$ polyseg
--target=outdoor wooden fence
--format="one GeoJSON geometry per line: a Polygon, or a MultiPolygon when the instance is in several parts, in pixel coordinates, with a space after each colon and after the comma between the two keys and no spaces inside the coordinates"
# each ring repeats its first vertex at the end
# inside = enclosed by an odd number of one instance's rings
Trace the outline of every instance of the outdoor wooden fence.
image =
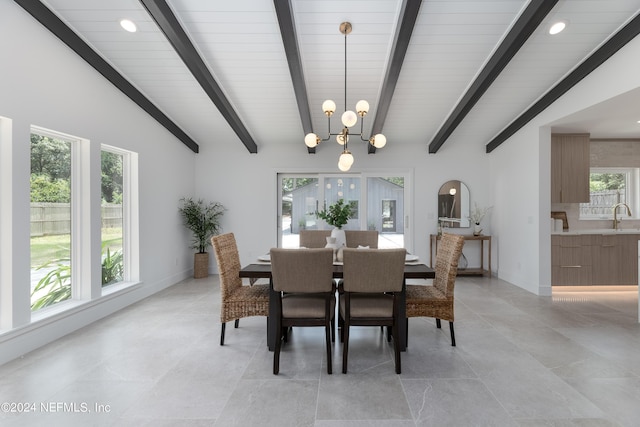
{"type": "MultiPolygon", "coordinates": [[[[69,203],[31,203],[30,223],[31,237],[38,236],[62,234],[69,234],[71,230],[71,209],[69,203]]],[[[102,228],[115,228],[122,227],[122,204],[105,204],[101,206],[102,228]]]]}

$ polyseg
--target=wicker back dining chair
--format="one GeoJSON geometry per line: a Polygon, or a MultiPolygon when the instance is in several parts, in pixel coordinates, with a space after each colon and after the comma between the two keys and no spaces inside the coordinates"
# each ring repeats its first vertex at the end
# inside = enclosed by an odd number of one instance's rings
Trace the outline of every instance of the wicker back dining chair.
{"type": "Polygon", "coordinates": [[[401,365],[398,329],[399,295],[403,288],[406,250],[401,248],[391,249],[366,249],[344,248],[343,279],[339,305],[340,315],[343,320],[341,335],[343,343],[343,360],[342,373],[347,373],[350,326],[386,326],[391,328],[394,343],[395,369],[397,374],[401,374],[401,365]]]}
{"type": "Polygon", "coordinates": [[[300,230],[299,239],[299,246],[306,248],[323,248],[327,245],[326,237],[331,236],[331,230],[300,230]]]}
{"type": "Polygon", "coordinates": [[[378,249],[378,234],[379,234],[377,230],[345,230],[346,246],[350,248],[356,248],[359,246],[367,247],[371,249],[378,249]]]}
{"type": "Polygon", "coordinates": [[[255,316],[268,316],[269,308],[269,285],[263,284],[254,284],[250,286],[244,286],[239,274],[240,268],[240,260],[234,233],[213,236],[211,240],[216,258],[220,280],[221,302],[220,318],[221,324],[221,332],[220,345],[224,345],[226,323],[235,319],[235,328],[238,328],[240,318],[255,316]]]}
{"type": "Polygon", "coordinates": [[[279,374],[279,361],[282,342],[290,327],[297,326],[323,326],[325,330],[328,374],[332,374],[331,339],[335,309],[335,283],[333,279],[333,250],[329,248],[307,249],[291,249],[273,248],[270,252],[273,290],[279,294],[276,300],[276,326],[277,336],[274,354],[273,375],[279,374]]]}
{"type": "Polygon", "coordinates": [[[444,234],[438,247],[438,251],[436,255],[435,276],[431,285],[423,285],[407,284],[406,289],[406,309],[407,323],[409,317],[432,317],[436,319],[436,327],[441,328],[441,320],[449,321],[451,340],[452,346],[456,346],[454,330],[454,290],[458,264],[464,243],[464,236],[452,234],[444,234]]]}

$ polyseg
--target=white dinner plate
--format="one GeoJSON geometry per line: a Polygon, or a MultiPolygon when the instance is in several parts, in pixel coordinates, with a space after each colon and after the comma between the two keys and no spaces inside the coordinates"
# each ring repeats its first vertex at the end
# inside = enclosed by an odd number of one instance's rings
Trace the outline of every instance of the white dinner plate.
{"type": "Polygon", "coordinates": [[[264,255],[258,256],[258,260],[261,261],[266,262],[270,262],[270,254],[266,254],[264,255]]]}
{"type": "Polygon", "coordinates": [[[414,262],[419,260],[419,257],[416,255],[407,254],[405,260],[407,262],[414,262]]]}

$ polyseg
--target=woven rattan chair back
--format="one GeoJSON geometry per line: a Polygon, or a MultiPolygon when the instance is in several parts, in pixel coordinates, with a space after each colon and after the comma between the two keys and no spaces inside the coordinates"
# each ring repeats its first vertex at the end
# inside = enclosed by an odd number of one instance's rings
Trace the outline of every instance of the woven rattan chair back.
{"type": "Polygon", "coordinates": [[[269,310],[269,285],[257,284],[250,286],[243,286],[242,280],[239,275],[240,267],[240,260],[234,233],[228,233],[220,235],[213,236],[211,240],[215,255],[219,274],[221,297],[220,319],[221,323],[221,335],[220,346],[224,344],[226,322],[235,320],[235,328],[238,328],[240,318],[255,316],[268,316],[269,310]]]}
{"type": "MultiPolygon", "coordinates": [[[[460,235],[446,234],[442,236],[441,242],[438,246],[433,284],[428,286],[413,284],[406,284],[406,317],[430,317],[435,318],[437,328],[441,328],[441,320],[449,320],[451,343],[455,347],[454,318],[454,290],[458,263],[464,243],[464,237],[460,235]]],[[[408,343],[408,326],[406,338],[408,343]]]]}
{"type": "Polygon", "coordinates": [[[460,235],[450,234],[447,233],[442,236],[441,242],[438,246],[438,251],[436,255],[435,274],[435,278],[432,285],[449,298],[453,298],[458,264],[464,242],[464,237],[460,235]]]}

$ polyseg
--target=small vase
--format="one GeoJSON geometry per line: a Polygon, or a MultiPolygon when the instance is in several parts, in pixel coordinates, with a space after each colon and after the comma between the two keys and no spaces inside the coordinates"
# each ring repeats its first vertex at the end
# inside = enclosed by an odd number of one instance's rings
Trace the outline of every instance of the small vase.
{"type": "Polygon", "coordinates": [[[335,242],[336,243],[338,248],[343,247],[341,246],[346,246],[346,240],[345,231],[341,229],[337,228],[334,228],[331,232],[331,237],[333,237],[336,239],[335,242]]]}
{"type": "Polygon", "coordinates": [[[482,235],[481,234],[483,229],[481,228],[479,224],[476,224],[474,227],[473,235],[476,236],[482,235]]]}
{"type": "Polygon", "coordinates": [[[336,261],[337,259],[337,255],[339,247],[337,243],[336,244],[336,239],[337,238],[328,236],[327,238],[326,236],[326,243],[327,241],[325,248],[329,248],[333,249],[333,260],[336,261]]]}

